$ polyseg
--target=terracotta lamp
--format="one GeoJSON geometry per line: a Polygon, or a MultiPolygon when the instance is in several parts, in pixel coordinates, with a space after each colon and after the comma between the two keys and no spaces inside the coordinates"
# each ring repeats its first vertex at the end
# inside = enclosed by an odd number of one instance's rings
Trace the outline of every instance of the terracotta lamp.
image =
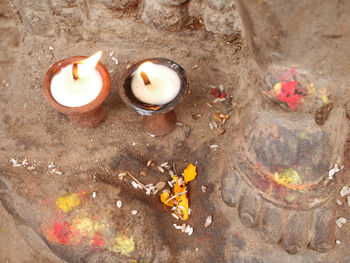
{"type": "Polygon", "coordinates": [[[104,118],[104,110],[102,104],[108,95],[110,88],[110,76],[104,65],[98,61],[102,51],[95,60],[96,66],[86,66],[84,62],[89,60],[96,54],[88,58],[84,56],[75,56],[64,59],[54,64],[47,72],[44,79],[44,94],[46,99],[53,108],[58,111],[69,116],[70,120],[77,125],[83,128],[92,128],[97,126],[104,118]],[[82,72],[88,67],[87,73],[82,72]]]}
{"type": "Polygon", "coordinates": [[[174,109],[181,101],[187,92],[189,87],[187,77],[184,69],[175,62],[164,58],[149,58],[138,62],[129,67],[122,76],[118,87],[120,96],[126,105],[127,105],[143,116],[143,127],[146,132],[152,136],[164,136],[170,133],[176,126],[177,118],[174,109]]]}

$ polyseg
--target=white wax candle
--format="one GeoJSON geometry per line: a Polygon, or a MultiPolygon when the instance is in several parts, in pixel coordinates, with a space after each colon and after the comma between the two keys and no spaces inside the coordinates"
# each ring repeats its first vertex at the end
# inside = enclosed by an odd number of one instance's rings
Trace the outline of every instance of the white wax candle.
{"type": "MultiPolygon", "coordinates": [[[[79,74],[79,79],[75,80],[72,75],[72,69],[73,65],[68,65],[55,74],[51,82],[51,93],[54,99],[60,104],[64,106],[73,107],[77,107],[85,105],[91,102],[98,96],[101,91],[102,87],[102,78],[98,71],[94,69],[89,71],[89,74],[83,75],[79,74]]],[[[78,66],[78,73],[79,71],[79,65],[78,66]]]]}
{"type": "Polygon", "coordinates": [[[76,61],[77,67],[77,71],[78,79],[74,79],[72,69],[74,63],[63,68],[58,72],[54,75],[51,81],[51,94],[54,99],[60,104],[64,106],[71,107],[79,107],[88,104],[94,100],[100,93],[102,89],[102,85],[103,81],[101,75],[95,68],[98,62],[102,55],[102,51],[99,51],[88,58],[81,61],[76,61]]]}
{"type": "Polygon", "coordinates": [[[141,65],[139,69],[134,72],[131,84],[132,91],[136,98],[146,103],[154,105],[158,105],[165,104],[169,102],[175,98],[179,92],[181,82],[179,77],[177,73],[172,69],[166,66],[158,64],[154,64],[150,62],[146,62],[141,65]],[[150,85],[145,85],[143,78],[141,76],[141,72],[144,72],[147,76],[150,82],[150,85]]]}

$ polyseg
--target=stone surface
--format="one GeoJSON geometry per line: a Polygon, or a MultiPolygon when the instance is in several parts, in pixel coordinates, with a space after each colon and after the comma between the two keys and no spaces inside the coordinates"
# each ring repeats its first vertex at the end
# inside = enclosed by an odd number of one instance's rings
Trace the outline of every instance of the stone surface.
{"type": "Polygon", "coordinates": [[[227,35],[232,35],[241,32],[242,28],[242,27],[238,12],[234,9],[230,10],[226,12],[222,12],[208,8],[205,10],[204,17],[204,22],[207,30],[216,33],[227,35]]]}
{"type": "Polygon", "coordinates": [[[235,8],[236,5],[234,0],[205,0],[206,4],[212,9],[221,10],[229,10],[235,8]]]}
{"type": "MultiPolygon", "coordinates": [[[[345,224],[336,236],[341,242],[333,251],[322,254],[307,250],[302,255],[289,255],[280,245],[268,244],[255,232],[242,226],[236,208],[225,205],[221,200],[220,185],[220,166],[231,164],[231,158],[237,155],[237,137],[243,134],[242,129],[251,121],[243,115],[246,108],[237,106],[243,98],[237,96],[239,69],[246,66],[238,58],[247,59],[246,52],[239,52],[240,42],[227,42],[222,36],[209,33],[199,27],[178,32],[165,33],[150,29],[140,23],[134,12],[119,12],[105,8],[100,2],[79,0],[55,9],[76,7],[81,13],[77,15],[83,21],[79,27],[87,37],[78,42],[71,41],[71,33],[47,38],[42,31],[39,36],[26,30],[17,47],[4,46],[3,50],[12,61],[1,62],[0,78],[1,82],[0,141],[0,170],[9,172],[9,177],[15,187],[1,187],[1,191],[19,192],[17,196],[7,194],[1,196],[7,211],[1,210],[0,215],[8,214],[1,223],[1,256],[17,263],[38,262],[38,256],[34,253],[25,258],[14,257],[23,247],[19,247],[20,241],[14,242],[6,228],[8,217],[21,218],[38,235],[38,224],[47,219],[47,213],[56,212],[55,201],[59,195],[84,188],[89,192],[87,199],[67,217],[71,219],[76,215],[92,216],[96,221],[105,218],[111,224],[109,229],[121,233],[136,230],[138,255],[129,259],[141,262],[226,262],[279,263],[283,257],[283,263],[348,262],[349,225],[345,224]],[[114,89],[106,102],[106,121],[100,126],[92,130],[75,128],[67,118],[51,110],[42,97],[42,76],[53,62],[73,54],[92,54],[97,48],[102,49],[106,52],[102,60],[110,70],[114,88],[127,65],[143,57],[156,56],[172,57],[186,68],[191,81],[191,93],[177,109],[179,119],[183,124],[165,138],[152,138],[142,132],[140,116],[123,106],[114,89]],[[147,196],[139,189],[134,189],[129,182],[121,182],[117,177],[118,172],[107,164],[117,152],[128,152],[141,159],[142,167],[149,158],[159,164],[165,161],[175,164],[179,174],[190,161],[198,166],[198,176],[189,186],[190,205],[193,209],[188,224],[194,226],[193,236],[187,236],[171,227],[175,221],[165,209],[156,196],[147,196]],[[208,86],[222,83],[228,96],[232,96],[237,116],[232,115],[225,125],[227,132],[221,136],[208,128],[208,123],[217,109],[221,111],[226,110],[224,104],[218,103],[208,110],[207,103],[213,100],[208,91],[208,86]],[[9,158],[25,158],[37,164],[36,169],[30,172],[24,167],[12,167],[9,158]],[[51,161],[65,174],[58,176],[46,168],[51,161]],[[113,50],[120,61],[119,66],[106,54],[113,50]],[[213,222],[208,228],[204,227],[205,219],[209,214],[213,214],[213,222]],[[118,199],[124,200],[122,210],[117,209],[115,204],[118,199]],[[181,135],[187,126],[193,131],[185,138],[181,135]],[[202,114],[199,119],[192,119],[193,112],[202,114]],[[220,145],[216,150],[207,147],[214,143],[220,145]],[[205,194],[201,190],[200,185],[208,186],[205,194]],[[130,212],[138,209],[138,214],[132,217],[130,212]],[[101,41],[101,36],[110,41],[101,41]],[[157,247],[156,252],[149,247],[157,247]],[[221,162],[225,157],[228,162],[221,162]],[[165,255],[156,254],[164,251],[165,255]],[[224,136],[229,143],[223,141],[224,136]],[[228,154],[229,147],[233,151],[228,154]]],[[[64,257],[70,262],[117,262],[119,255],[91,249],[87,240],[86,247],[78,246],[74,248],[46,240],[50,250],[57,255],[64,257]]],[[[144,184],[169,179],[169,174],[154,174],[153,168],[145,177],[138,177],[144,184]]],[[[258,218],[264,232],[270,234],[272,229],[268,226],[272,219],[261,217],[262,213],[258,218]]],[[[337,207],[337,214],[344,215],[349,214],[345,207],[337,207]]],[[[289,219],[291,231],[297,229],[298,222],[289,219]]],[[[240,208],[241,214],[251,218],[250,210],[240,208]]],[[[322,242],[315,242],[316,246],[322,250],[328,247],[322,242]]],[[[35,245],[39,242],[30,234],[29,241],[35,245]]],[[[61,24],[47,22],[61,30],[61,24]]],[[[324,41],[332,43],[340,40],[332,38],[324,41]]],[[[348,49],[343,49],[342,56],[347,57],[348,49]]],[[[251,202],[247,202],[243,199],[241,203],[251,207],[251,202]]],[[[263,1],[261,8],[272,1],[263,1]]],[[[134,165],[139,162],[131,162],[124,168],[134,165]]],[[[349,174],[343,182],[349,184],[349,174]]],[[[14,228],[23,229],[17,222],[14,228]]],[[[252,102],[260,101],[257,95],[252,102]]],[[[314,228],[322,228],[322,222],[314,228]]],[[[290,251],[295,251],[291,242],[290,251]]],[[[9,29],[4,34],[12,34],[9,29]]],[[[249,94],[245,85],[245,95],[249,94]]],[[[70,28],[64,24],[65,31],[70,28]]],[[[101,233],[109,238],[108,233],[101,233]]]]}
{"type": "Polygon", "coordinates": [[[73,0],[55,0],[35,1],[9,0],[23,22],[24,30],[34,35],[38,35],[52,37],[61,34],[76,41],[83,39],[110,39],[116,34],[120,34],[120,29],[127,20],[137,17],[137,12],[142,14],[141,20],[152,27],[161,30],[178,31],[190,23],[192,19],[188,12],[189,1],[197,4],[191,5],[191,13],[195,19],[200,19],[205,12],[206,28],[210,31],[222,34],[230,35],[236,33],[240,26],[240,22],[234,7],[234,3],[229,1],[208,1],[207,5],[197,0],[145,0],[141,5],[139,0],[94,0],[89,2],[73,0]],[[131,7],[136,7],[125,15],[123,10],[131,7]],[[212,12],[204,10],[209,6],[212,12]],[[227,13],[220,13],[223,11],[227,13]]]}
{"type": "Polygon", "coordinates": [[[175,6],[183,4],[189,1],[190,0],[156,0],[160,3],[164,5],[175,6]]]}
{"type": "Polygon", "coordinates": [[[100,2],[104,4],[107,8],[115,10],[116,9],[125,9],[129,7],[131,7],[135,5],[140,1],[138,0],[99,0],[100,2]]]}
{"type": "Polygon", "coordinates": [[[142,16],[142,21],[151,26],[160,30],[178,31],[189,22],[189,17],[187,7],[181,6],[166,6],[161,4],[156,0],[146,0],[142,16]]]}
{"type": "Polygon", "coordinates": [[[222,174],[221,183],[221,195],[223,200],[228,206],[235,207],[239,197],[240,183],[239,177],[237,171],[232,169],[231,171],[226,171],[222,174]]]}

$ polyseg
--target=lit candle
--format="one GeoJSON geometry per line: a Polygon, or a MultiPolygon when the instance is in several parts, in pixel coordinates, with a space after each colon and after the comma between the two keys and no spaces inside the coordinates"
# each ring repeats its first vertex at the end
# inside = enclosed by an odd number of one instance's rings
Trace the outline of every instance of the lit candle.
{"type": "Polygon", "coordinates": [[[133,73],[133,77],[131,83],[131,87],[132,91],[136,98],[143,102],[154,105],[160,105],[165,104],[171,101],[176,97],[180,90],[181,81],[177,73],[172,69],[166,66],[158,64],[154,64],[151,62],[145,62],[133,73]]]}
{"type": "Polygon", "coordinates": [[[61,105],[69,107],[79,107],[88,104],[98,97],[102,88],[102,78],[99,72],[95,68],[102,54],[102,50],[84,60],[78,61],[63,68],[53,76],[50,89],[52,97],[61,105]]]}

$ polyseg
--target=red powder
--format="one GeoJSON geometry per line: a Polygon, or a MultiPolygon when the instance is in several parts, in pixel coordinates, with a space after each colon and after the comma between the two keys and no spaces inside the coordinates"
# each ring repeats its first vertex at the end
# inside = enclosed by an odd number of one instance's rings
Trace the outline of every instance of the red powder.
{"type": "Polygon", "coordinates": [[[100,232],[96,232],[98,233],[95,233],[90,243],[92,247],[93,246],[97,247],[101,247],[105,246],[105,242],[103,237],[101,233],[100,232]]]}
{"type": "Polygon", "coordinates": [[[294,81],[289,81],[287,82],[282,82],[281,84],[281,88],[280,92],[277,96],[278,99],[282,101],[287,103],[290,109],[295,110],[296,110],[296,106],[301,103],[300,101],[304,96],[303,92],[300,88],[300,86],[298,82],[294,81]]]}
{"type": "Polygon", "coordinates": [[[227,94],[223,92],[220,94],[220,98],[226,98],[227,95],[225,95],[227,94]]]}
{"type": "Polygon", "coordinates": [[[71,233],[70,225],[67,221],[61,222],[57,220],[54,223],[54,234],[57,238],[58,242],[64,245],[68,244],[72,236],[72,231],[71,233]]]}
{"type": "Polygon", "coordinates": [[[216,89],[213,89],[211,93],[214,97],[218,98],[220,96],[220,92],[219,92],[218,88],[214,88],[216,89]]]}

